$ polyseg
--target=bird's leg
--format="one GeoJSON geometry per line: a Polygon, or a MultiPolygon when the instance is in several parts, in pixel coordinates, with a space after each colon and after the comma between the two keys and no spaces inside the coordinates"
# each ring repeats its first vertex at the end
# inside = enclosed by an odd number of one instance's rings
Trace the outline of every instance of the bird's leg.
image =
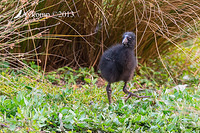
{"type": "Polygon", "coordinates": [[[133,93],[128,91],[126,88],[127,82],[125,82],[123,89],[124,93],[128,94],[127,98],[125,99],[125,103],[130,97],[134,96],[138,98],[147,98],[151,96],[139,96],[133,93]]]}
{"type": "Polygon", "coordinates": [[[106,88],[108,98],[109,102],[110,105],[112,103],[111,98],[112,89],[111,88],[111,84],[109,82],[106,88]]]}

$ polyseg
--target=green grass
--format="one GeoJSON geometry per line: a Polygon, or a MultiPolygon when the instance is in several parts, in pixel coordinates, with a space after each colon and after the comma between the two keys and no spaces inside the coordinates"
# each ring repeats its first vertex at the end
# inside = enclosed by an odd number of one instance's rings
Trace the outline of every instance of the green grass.
{"type": "MultiPolygon", "coordinates": [[[[42,74],[33,73],[32,76],[28,76],[18,71],[11,70],[7,67],[6,71],[2,71],[1,74],[4,78],[1,77],[0,90],[0,132],[37,132],[41,131],[54,132],[66,131],[73,132],[125,132],[123,133],[133,132],[199,132],[200,128],[200,94],[199,73],[195,74],[199,68],[193,64],[192,69],[190,63],[186,63],[185,55],[178,50],[174,53],[167,54],[163,59],[170,71],[176,83],[174,83],[163,67],[161,61],[150,61],[152,64],[152,68],[145,65],[139,65],[139,72],[128,85],[132,91],[141,88],[149,90],[141,92],[141,95],[146,95],[153,96],[150,98],[139,99],[134,97],[130,98],[125,104],[123,97],[127,96],[122,92],[123,82],[120,82],[112,84],[113,93],[112,96],[115,101],[111,106],[109,106],[105,88],[107,83],[102,82],[103,86],[99,86],[101,81],[93,69],[84,68],[77,70],[67,67],[61,68],[54,72],[51,72],[46,75],[43,83],[41,80],[42,74]],[[174,86],[188,84],[188,86],[184,89],[175,89],[174,86]],[[183,78],[186,74],[190,78],[185,79],[183,78]],[[181,69],[177,66],[181,66],[185,69],[181,69]]],[[[32,68],[37,69],[33,64],[32,63],[32,68]]],[[[187,47],[183,50],[187,51],[187,47]]],[[[197,58],[191,58],[195,60],[197,58]]]]}

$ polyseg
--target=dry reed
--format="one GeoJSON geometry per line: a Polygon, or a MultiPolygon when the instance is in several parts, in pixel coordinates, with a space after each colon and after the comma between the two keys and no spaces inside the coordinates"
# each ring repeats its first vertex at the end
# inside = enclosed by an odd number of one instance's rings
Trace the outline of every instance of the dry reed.
{"type": "MultiPolygon", "coordinates": [[[[98,65],[99,58],[105,49],[114,44],[121,41],[122,33],[126,31],[134,31],[137,36],[137,43],[136,52],[139,62],[142,63],[151,59],[160,57],[167,52],[176,47],[181,49],[179,43],[197,36],[199,31],[199,23],[200,5],[198,0],[191,1],[187,0],[150,0],[152,1],[144,0],[140,0],[136,1],[132,0],[119,0],[117,1],[111,0],[53,0],[46,0],[35,3],[36,7],[27,7],[26,10],[30,9],[39,13],[50,13],[50,16],[46,17],[42,16],[37,19],[37,22],[34,21],[34,17],[28,18],[29,22],[31,21],[35,22],[34,25],[27,25],[24,29],[19,23],[15,29],[17,30],[12,30],[12,34],[16,33],[15,38],[3,40],[2,38],[5,34],[1,34],[1,43],[4,42],[6,46],[20,44],[22,47],[16,47],[14,51],[22,53],[35,49],[35,58],[40,65],[45,69],[52,70],[66,65],[80,67],[80,66],[97,67],[98,65]],[[69,16],[63,16],[64,11],[69,16]],[[41,47],[38,50],[37,47],[41,47]]],[[[29,1],[30,2],[33,6],[33,1],[29,1]]],[[[23,6],[23,4],[19,4],[19,6],[23,6]]]]}

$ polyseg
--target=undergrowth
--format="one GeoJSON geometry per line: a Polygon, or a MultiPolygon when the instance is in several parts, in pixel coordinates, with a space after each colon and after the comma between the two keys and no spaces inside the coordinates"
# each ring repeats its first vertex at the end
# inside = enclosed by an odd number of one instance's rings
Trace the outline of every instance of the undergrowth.
{"type": "MultiPolygon", "coordinates": [[[[47,73],[42,81],[43,74],[33,73],[32,76],[28,76],[20,71],[16,70],[12,70],[8,67],[5,71],[1,71],[0,96],[0,132],[37,132],[41,131],[52,132],[59,132],[63,131],[74,132],[122,132],[126,133],[131,132],[196,132],[200,131],[200,102],[199,65],[198,44],[195,48],[187,47],[183,51],[193,51],[194,57],[190,55],[191,59],[187,59],[185,54],[179,50],[174,51],[162,58],[165,64],[174,80],[168,74],[160,61],[151,60],[152,66],[145,65],[139,65],[139,71],[128,85],[130,90],[139,93],[138,89],[146,89],[146,91],[141,91],[142,95],[149,95],[153,97],[141,99],[132,97],[125,104],[123,97],[127,96],[122,92],[123,82],[120,82],[112,84],[113,93],[112,96],[115,102],[109,107],[105,88],[107,83],[99,77],[99,73],[95,73],[93,69],[81,68],[77,70],[67,67],[60,68],[56,71],[47,73]]],[[[30,63],[31,69],[37,69],[34,63],[30,63]]]]}

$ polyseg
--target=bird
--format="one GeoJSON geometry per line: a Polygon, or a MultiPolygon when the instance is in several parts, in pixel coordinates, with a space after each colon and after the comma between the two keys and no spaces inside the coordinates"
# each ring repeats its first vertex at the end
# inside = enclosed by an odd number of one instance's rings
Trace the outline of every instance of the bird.
{"type": "Polygon", "coordinates": [[[99,66],[100,71],[101,75],[108,83],[106,87],[107,94],[109,103],[110,104],[112,103],[111,96],[112,91],[111,84],[112,83],[122,81],[124,81],[123,92],[126,94],[128,94],[127,98],[125,99],[125,103],[130,97],[134,96],[138,98],[146,98],[151,96],[139,96],[127,90],[127,82],[131,80],[134,74],[135,69],[137,65],[137,61],[135,55],[134,50],[136,42],[136,35],[132,32],[125,32],[122,37],[122,43],[120,43],[109,48],[104,52],[100,59],[99,66]]]}

